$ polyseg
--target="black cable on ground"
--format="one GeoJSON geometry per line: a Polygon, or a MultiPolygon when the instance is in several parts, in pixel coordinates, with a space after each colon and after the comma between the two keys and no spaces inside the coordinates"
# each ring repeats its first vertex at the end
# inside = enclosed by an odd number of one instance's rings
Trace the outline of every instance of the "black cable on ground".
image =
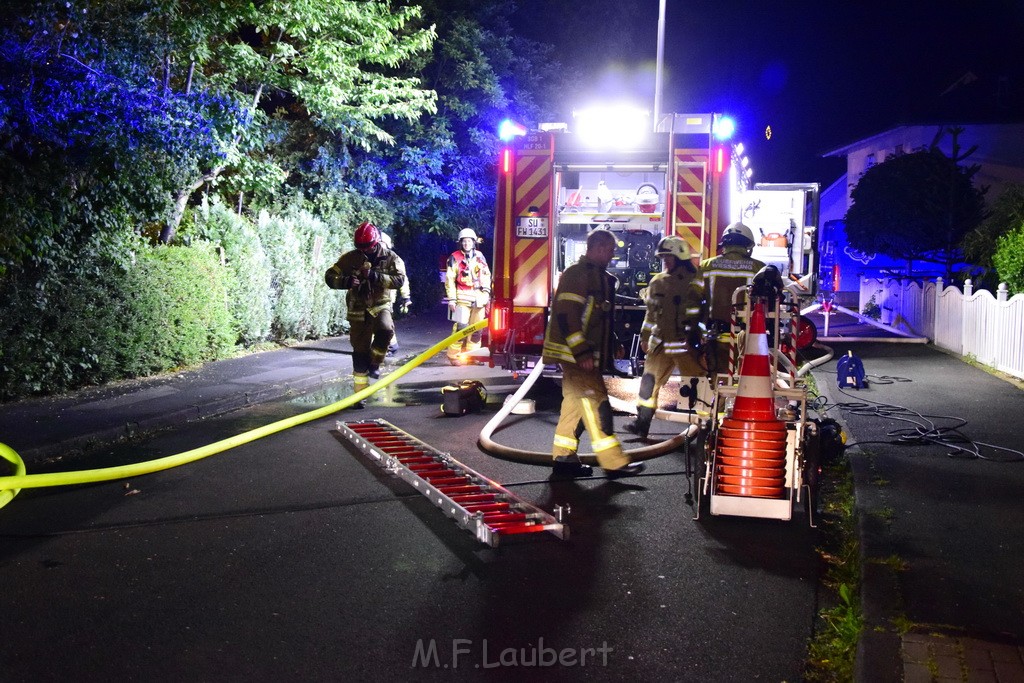
{"type": "MultiPolygon", "coordinates": [[[[835,407],[854,415],[883,418],[909,423],[911,427],[892,430],[886,434],[894,439],[887,441],[863,441],[846,444],[846,449],[869,444],[908,445],[938,445],[952,450],[946,455],[952,458],[977,459],[999,462],[1024,462],[1024,452],[972,439],[960,430],[969,422],[962,417],[954,416],[925,415],[902,406],[875,401],[851,394],[840,386],[837,390],[844,395],[858,400],[827,405],[828,399],[821,395],[812,402],[811,407],[821,415],[835,407]],[[954,425],[944,426],[937,425],[933,420],[953,421],[954,425]],[[986,455],[982,451],[982,447],[999,453],[986,455]]],[[[873,384],[888,384],[913,381],[907,378],[887,376],[875,376],[873,384]]]]}

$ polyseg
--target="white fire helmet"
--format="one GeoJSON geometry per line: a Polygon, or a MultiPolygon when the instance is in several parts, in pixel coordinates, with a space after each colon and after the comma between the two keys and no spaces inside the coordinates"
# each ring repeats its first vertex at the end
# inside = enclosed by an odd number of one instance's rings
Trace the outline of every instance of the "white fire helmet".
{"type": "Polygon", "coordinates": [[[721,241],[721,246],[729,246],[733,245],[750,248],[754,246],[755,242],[753,232],[750,228],[741,222],[734,222],[727,226],[723,233],[721,241]]]}
{"type": "Polygon", "coordinates": [[[642,213],[654,213],[657,208],[659,197],[657,189],[653,184],[646,183],[638,187],[635,200],[638,210],[642,213]]]}
{"type": "Polygon", "coordinates": [[[393,248],[393,243],[392,239],[388,233],[381,232],[380,237],[383,244],[387,249],[392,250],[393,248]]]}
{"type": "Polygon", "coordinates": [[[457,238],[460,244],[463,239],[468,238],[472,239],[474,243],[479,242],[479,238],[476,234],[474,230],[470,228],[463,228],[459,233],[457,238]]]}
{"type": "Polygon", "coordinates": [[[668,255],[674,256],[681,261],[689,260],[691,256],[691,251],[689,246],[683,238],[671,235],[661,239],[657,246],[656,255],[660,257],[668,255]]]}

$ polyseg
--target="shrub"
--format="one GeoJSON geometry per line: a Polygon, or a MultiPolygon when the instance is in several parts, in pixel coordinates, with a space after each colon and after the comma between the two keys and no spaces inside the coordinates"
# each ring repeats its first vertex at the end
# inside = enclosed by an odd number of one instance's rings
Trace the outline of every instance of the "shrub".
{"type": "Polygon", "coordinates": [[[875,295],[872,295],[861,312],[865,316],[878,321],[881,317],[881,309],[876,300],[875,295]]]}
{"type": "Polygon", "coordinates": [[[1024,222],[998,239],[993,261],[1000,280],[1007,283],[1011,294],[1024,292],[1024,222]]]}
{"type": "Polygon", "coordinates": [[[273,316],[271,263],[258,233],[249,221],[216,199],[212,202],[204,201],[194,215],[194,230],[198,237],[210,241],[219,247],[228,272],[227,290],[231,315],[238,342],[247,346],[270,339],[273,316]]]}
{"type": "Polygon", "coordinates": [[[297,208],[285,216],[273,216],[263,211],[258,218],[258,229],[271,261],[274,316],[274,332],[278,339],[306,339],[340,331],[345,312],[344,297],[338,296],[326,287],[323,277],[326,270],[334,261],[341,250],[340,238],[325,223],[306,211],[297,208]]]}
{"type": "Polygon", "coordinates": [[[141,253],[137,265],[128,273],[126,296],[135,324],[131,326],[132,337],[126,348],[135,348],[136,358],[126,357],[122,360],[127,369],[137,360],[138,374],[167,370],[184,365],[191,365],[222,357],[234,349],[235,333],[228,307],[226,271],[212,245],[202,242],[188,247],[156,247],[141,253]]]}
{"type": "Polygon", "coordinates": [[[113,246],[82,245],[78,259],[61,263],[59,268],[36,272],[10,271],[0,284],[0,400],[13,400],[36,394],[50,394],[127,377],[142,376],[220,357],[233,348],[234,335],[227,307],[226,272],[211,246],[202,242],[193,247],[151,247],[136,241],[113,246]]]}

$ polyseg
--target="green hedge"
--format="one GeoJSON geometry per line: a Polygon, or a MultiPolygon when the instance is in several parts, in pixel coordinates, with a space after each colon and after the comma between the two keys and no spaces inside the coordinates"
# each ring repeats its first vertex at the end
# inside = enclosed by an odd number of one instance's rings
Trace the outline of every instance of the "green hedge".
{"type": "Polygon", "coordinates": [[[993,256],[993,263],[999,276],[1000,281],[1007,283],[1011,295],[1024,292],[1024,222],[998,239],[996,250],[993,256]]]}
{"type": "Polygon", "coordinates": [[[254,221],[217,202],[204,202],[190,217],[181,232],[185,245],[154,246],[130,232],[106,243],[76,245],[73,253],[53,258],[38,270],[11,270],[0,278],[0,400],[14,400],[33,395],[50,394],[125,378],[145,376],[224,357],[236,349],[269,340],[279,341],[313,338],[342,333],[345,325],[344,293],[325,287],[323,273],[351,243],[352,226],[341,220],[326,221],[301,208],[283,209],[278,215],[263,211],[254,221]]]}
{"type": "Polygon", "coordinates": [[[194,215],[194,227],[199,237],[215,244],[222,255],[228,271],[227,286],[230,311],[238,342],[245,347],[270,339],[273,316],[273,306],[271,296],[272,269],[270,260],[254,227],[249,221],[221,203],[204,201],[194,215]]]}
{"type": "Polygon", "coordinates": [[[228,309],[226,274],[214,249],[207,243],[187,247],[151,247],[138,242],[123,264],[101,250],[83,249],[83,256],[64,268],[43,273],[9,272],[0,284],[0,400],[11,400],[31,395],[54,393],[128,377],[143,376],[217,358],[232,350],[235,337],[228,309]]]}

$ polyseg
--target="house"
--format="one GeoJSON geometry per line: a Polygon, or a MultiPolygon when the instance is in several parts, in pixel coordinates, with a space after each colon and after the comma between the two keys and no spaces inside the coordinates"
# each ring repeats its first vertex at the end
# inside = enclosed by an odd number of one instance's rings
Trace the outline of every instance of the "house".
{"type": "Polygon", "coordinates": [[[963,163],[981,166],[974,178],[975,187],[989,187],[985,200],[992,202],[1009,182],[1024,184],[1024,123],[924,123],[909,125],[900,125],[825,153],[825,157],[847,157],[847,172],[822,192],[820,216],[821,234],[819,240],[822,267],[821,280],[823,290],[837,291],[837,300],[846,305],[855,302],[858,295],[860,277],[878,277],[905,269],[906,265],[881,256],[853,251],[846,246],[842,222],[851,204],[850,196],[858,180],[866,170],[894,155],[926,149],[937,139],[939,148],[947,155],[951,155],[953,139],[949,132],[953,127],[963,129],[956,140],[961,154],[976,147],[963,163]]]}

